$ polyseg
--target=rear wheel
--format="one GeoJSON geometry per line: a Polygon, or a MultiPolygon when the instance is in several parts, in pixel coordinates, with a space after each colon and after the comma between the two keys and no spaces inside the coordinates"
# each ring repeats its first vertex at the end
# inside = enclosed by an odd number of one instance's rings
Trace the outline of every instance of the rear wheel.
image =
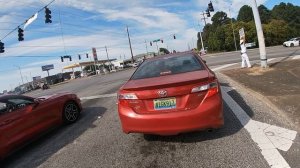
{"type": "Polygon", "coordinates": [[[294,44],[292,43],[291,42],[290,47],[294,47],[294,44]]]}
{"type": "Polygon", "coordinates": [[[63,120],[65,124],[70,124],[76,122],[78,120],[80,113],[79,108],[75,102],[69,101],[71,102],[67,102],[64,107],[63,112],[63,120]]]}

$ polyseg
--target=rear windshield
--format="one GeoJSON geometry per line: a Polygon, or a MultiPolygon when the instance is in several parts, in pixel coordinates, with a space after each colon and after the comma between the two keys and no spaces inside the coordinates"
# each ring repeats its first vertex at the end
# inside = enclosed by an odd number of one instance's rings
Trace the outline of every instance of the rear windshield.
{"type": "Polygon", "coordinates": [[[154,60],[150,60],[143,63],[136,71],[131,78],[132,79],[140,79],[156,77],[167,75],[176,74],[194,71],[201,70],[205,69],[204,68],[197,58],[194,55],[190,54],[185,54],[187,55],[176,56],[162,57],[164,58],[154,60]]]}

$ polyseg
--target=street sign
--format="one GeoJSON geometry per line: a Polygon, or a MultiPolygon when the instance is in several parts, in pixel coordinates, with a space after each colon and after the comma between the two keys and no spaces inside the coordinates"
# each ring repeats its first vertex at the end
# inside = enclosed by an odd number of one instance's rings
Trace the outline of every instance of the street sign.
{"type": "Polygon", "coordinates": [[[35,76],[34,78],[33,76],[33,81],[36,81],[41,79],[41,76],[35,76]]]}
{"type": "Polygon", "coordinates": [[[98,61],[96,48],[92,48],[93,55],[94,59],[94,61],[98,61]]]}
{"type": "Polygon", "coordinates": [[[244,27],[243,29],[242,27],[239,31],[240,38],[243,37],[245,37],[244,27]]]}
{"type": "Polygon", "coordinates": [[[54,69],[54,65],[52,64],[48,65],[42,66],[42,71],[48,71],[52,69],[54,69]]]}
{"type": "Polygon", "coordinates": [[[161,39],[157,39],[152,42],[159,42],[160,40],[161,39]]]}

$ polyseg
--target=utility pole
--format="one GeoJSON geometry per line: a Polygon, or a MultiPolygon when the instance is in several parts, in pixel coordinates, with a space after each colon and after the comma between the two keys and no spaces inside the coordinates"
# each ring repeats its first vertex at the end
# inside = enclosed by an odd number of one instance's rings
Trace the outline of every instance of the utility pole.
{"type": "Polygon", "coordinates": [[[198,22],[199,29],[200,31],[199,32],[201,41],[202,49],[203,50],[204,50],[204,46],[203,41],[201,29],[199,21],[198,22]]]}
{"type": "Polygon", "coordinates": [[[130,47],[131,55],[132,63],[134,63],[134,61],[132,49],[130,37],[128,27],[129,26],[125,26],[127,27],[127,33],[130,47]]]}
{"type": "Polygon", "coordinates": [[[148,56],[148,50],[147,41],[145,39],[145,45],[147,54],[148,56]]]}
{"type": "Polygon", "coordinates": [[[110,60],[109,59],[107,47],[105,46],[107,56],[107,60],[108,60],[110,64],[109,69],[111,72],[111,65],[112,65],[110,60]]]}
{"type": "Polygon", "coordinates": [[[203,19],[206,27],[207,22],[206,24],[206,19],[207,19],[209,18],[205,17],[205,13],[203,11],[201,15],[203,15],[203,18],[201,18],[202,21],[203,19]]]}
{"type": "MultiPolygon", "coordinates": [[[[232,29],[233,33],[234,42],[236,51],[237,51],[237,47],[236,40],[235,33],[233,25],[232,18],[230,18],[231,22],[232,29]]],[[[231,17],[230,7],[229,9],[229,13],[230,17],[231,17]]]]}
{"type": "Polygon", "coordinates": [[[14,66],[17,67],[19,70],[22,82],[23,86],[24,85],[23,76],[22,77],[21,67],[16,65],[14,66]]]}
{"type": "Polygon", "coordinates": [[[159,49],[157,43],[158,42],[155,42],[156,44],[157,49],[158,53],[159,56],[159,49]]]}
{"type": "Polygon", "coordinates": [[[257,5],[256,0],[251,0],[252,2],[252,9],[254,17],[257,33],[259,45],[260,56],[261,62],[261,66],[262,68],[266,68],[268,67],[267,62],[267,58],[265,46],[265,42],[264,38],[263,31],[262,27],[259,13],[257,5]]]}

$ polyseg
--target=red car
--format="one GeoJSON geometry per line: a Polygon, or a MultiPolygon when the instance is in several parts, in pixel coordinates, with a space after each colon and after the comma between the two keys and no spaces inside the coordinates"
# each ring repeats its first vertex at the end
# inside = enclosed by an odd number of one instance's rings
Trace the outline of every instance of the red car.
{"type": "Polygon", "coordinates": [[[75,122],[79,117],[80,113],[82,109],[81,105],[80,100],[75,94],[64,93],[58,94],[36,98],[29,97],[21,95],[6,95],[0,96],[0,160],[7,156],[14,151],[19,148],[27,144],[31,140],[36,137],[36,138],[51,128],[59,125],[63,123],[69,124],[75,122]]]}
{"type": "Polygon", "coordinates": [[[214,73],[209,69],[200,56],[192,52],[187,52],[158,56],[147,60],[142,63],[127,82],[120,89],[118,93],[118,109],[123,131],[126,133],[139,133],[165,135],[175,135],[180,133],[206,129],[214,129],[222,127],[224,123],[222,98],[219,83],[214,73]]]}

